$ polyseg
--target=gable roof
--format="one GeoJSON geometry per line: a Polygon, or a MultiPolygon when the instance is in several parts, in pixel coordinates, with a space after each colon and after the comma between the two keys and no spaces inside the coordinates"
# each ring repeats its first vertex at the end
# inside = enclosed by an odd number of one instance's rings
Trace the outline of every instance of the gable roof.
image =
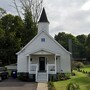
{"type": "Polygon", "coordinates": [[[56,54],[54,52],[49,50],[49,51],[43,48],[38,50],[37,50],[31,53],[34,54],[39,54],[37,53],[42,54],[42,53],[45,54],[56,54]]]}
{"type": "Polygon", "coordinates": [[[39,20],[39,22],[48,22],[49,24],[49,21],[48,21],[46,13],[44,7],[41,15],[41,16],[39,20]]]}
{"type": "Polygon", "coordinates": [[[66,52],[69,54],[72,54],[68,51],[61,45],[50,35],[47,33],[43,31],[42,31],[34,37],[31,41],[18,52],[16,54],[18,55],[19,54],[29,45],[42,33],[44,33],[52,40],[61,48],[66,52]]]}

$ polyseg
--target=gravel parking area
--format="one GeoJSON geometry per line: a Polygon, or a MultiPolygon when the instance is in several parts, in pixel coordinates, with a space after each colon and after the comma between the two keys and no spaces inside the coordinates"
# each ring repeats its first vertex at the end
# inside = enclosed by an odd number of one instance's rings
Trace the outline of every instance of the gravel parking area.
{"type": "Polygon", "coordinates": [[[20,81],[16,79],[8,78],[10,79],[5,80],[1,82],[0,83],[0,90],[11,90],[9,89],[14,90],[37,90],[37,83],[26,82],[20,81]]]}

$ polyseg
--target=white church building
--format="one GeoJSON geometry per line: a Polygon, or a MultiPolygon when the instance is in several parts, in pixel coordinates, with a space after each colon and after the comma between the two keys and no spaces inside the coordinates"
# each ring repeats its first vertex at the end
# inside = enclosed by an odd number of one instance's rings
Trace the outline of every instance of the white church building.
{"type": "Polygon", "coordinates": [[[49,21],[48,21],[46,13],[44,7],[40,18],[38,24],[38,34],[24,47],[18,52],[16,53],[17,55],[17,71],[19,76],[22,75],[27,77],[28,79],[33,80],[36,82],[48,82],[49,78],[50,80],[50,75],[54,75],[52,76],[56,77],[58,73],[71,73],[71,53],[68,51],[55,40],[54,39],[51,35],[50,37],[49,30],[49,21]]]}

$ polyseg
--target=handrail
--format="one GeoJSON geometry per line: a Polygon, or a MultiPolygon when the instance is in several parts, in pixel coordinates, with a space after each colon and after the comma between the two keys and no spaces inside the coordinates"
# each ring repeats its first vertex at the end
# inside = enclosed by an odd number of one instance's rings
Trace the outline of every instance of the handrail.
{"type": "Polygon", "coordinates": [[[55,64],[48,64],[48,66],[55,66],[55,64]]]}
{"type": "Polygon", "coordinates": [[[37,63],[36,70],[36,81],[37,83],[37,79],[38,69],[38,65],[37,63]]]}
{"type": "Polygon", "coordinates": [[[47,70],[48,74],[55,74],[56,73],[55,64],[48,64],[47,70]]]}
{"type": "Polygon", "coordinates": [[[47,82],[48,80],[48,63],[47,65],[47,82]]]}
{"type": "Polygon", "coordinates": [[[30,66],[36,66],[38,64],[30,64],[30,66]]]}

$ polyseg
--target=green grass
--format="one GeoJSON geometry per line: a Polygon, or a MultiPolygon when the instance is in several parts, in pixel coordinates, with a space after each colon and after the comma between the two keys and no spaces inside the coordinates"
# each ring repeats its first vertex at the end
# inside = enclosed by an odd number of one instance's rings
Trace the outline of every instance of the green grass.
{"type": "Polygon", "coordinates": [[[87,65],[83,68],[80,69],[88,72],[90,72],[90,65],[87,65]]]}
{"type": "Polygon", "coordinates": [[[54,82],[54,87],[55,85],[56,90],[66,90],[67,85],[71,82],[75,82],[76,83],[80,86],[80,90],[90,90],[90,78],[87,74],[83,74],[82,72],[73,71],[76,73],[76,76],[72,76],[71,79],[63,81],[54,82]]]}

